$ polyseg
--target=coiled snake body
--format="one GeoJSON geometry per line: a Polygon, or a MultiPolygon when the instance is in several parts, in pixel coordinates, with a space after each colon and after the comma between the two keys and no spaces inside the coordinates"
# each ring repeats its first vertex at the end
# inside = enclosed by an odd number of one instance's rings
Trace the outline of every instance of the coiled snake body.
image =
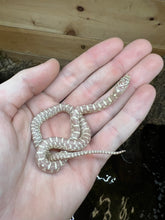
{"type": "Polygon", "coordinates": [[[59,104],[49,108],[41,112],[34,117],[31,123],[31,129],[33,142],[36,149],[36,162],[39,168],[43,171],[49,173],[53,173],[59,171],[63,165],[67,162],[67,160],[72,158],[89,154],[119,154],[125,152],[123,151],[113,152],[101,150],[83,150],[89,143],[91,139],[91,134],[90,129],[86,120],[87,119],[82,115],[100,111],[106,108],[114,102],[125,91],[128,86],[130,81],[130,76],[126,75],[120,79],[113,89],[113,93],[105,99],[98,101],[93,104],[91,104],[74,107],[68,104],[59,104]],[[70,115],[71,127],[71,133],[70,138],[56,137],[52,137],[45,139],[43,139],[40,128],[43,122],[61,112],[65,112],[70,115]],[[56,149],[58,152],[51,152],[50,149],[56,149]]]}

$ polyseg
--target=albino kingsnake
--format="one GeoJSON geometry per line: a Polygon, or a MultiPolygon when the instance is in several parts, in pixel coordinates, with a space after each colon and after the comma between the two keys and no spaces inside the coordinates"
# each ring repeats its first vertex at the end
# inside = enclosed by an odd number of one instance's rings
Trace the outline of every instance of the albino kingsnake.
{"type": "Polygon", "coordinates": [[[90,129],[86,120],[87,119],[82,115],[100,111],[106,108],[110,105],[117,99],[121,96],[128,86],[130,81],[130,76],[126,75],[121,78],[115,86],[114,86],[112,94],[102,100],[98,101],[93,104],[91,104],[74,107],[68,104],[64,104],[62,103],[49,108],[37,114],[33,119],[31,123],[31,127],[32,137],[36,150],[36,154],[35,156],[38,167],[43,171],[49,173],[53,173],[59,171],[62,166],[66,163],[68,159],[89,154],[120,154],[126,151],[123,150],[117,152],[113,152],[101,150],[85,150],[87,151],[82,150],[88,145],[91,139],[91,134],[90,129]],[[71,127],[71,133],[70,138],[54,137],[50,137],[46,139],[43,139],[40,128],[43,122],[61,112],[65,112],[70,115],[71,127]],[[50,152],[51,148],[57,150],[57,152],[50,152]]]}

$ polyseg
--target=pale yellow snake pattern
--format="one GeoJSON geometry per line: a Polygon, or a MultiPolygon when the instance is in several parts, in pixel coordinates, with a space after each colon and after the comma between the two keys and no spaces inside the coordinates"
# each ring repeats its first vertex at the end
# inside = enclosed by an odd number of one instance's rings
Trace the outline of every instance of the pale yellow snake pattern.
{"type": "Polygon", "coordinates": [[[108,151],[100,150],[83,150],[89,143],[91,139],[91,132],[87,122],[83,115],[95,112],[98,112],[108,107],[117,99],[122,95],[128,86],[130,81],[130,75],[126,75],[121,78],[115,86],[114,86],[112,94],[102,100],[98,101],[93,104],[91,104],[74,107],[68,104],[64,104],[62,103],[49,108],[37,114],[33,119],[31,123],[31,129],[33,142],[36,149],[36,154],[35,156],[38,167],[43,171],[49,173],[53,173],[59,171],[63,165],[67,162],[67,160],[72,158],[89,154],[119,154],[125,152],[125,151],[112,152],[108,151]],[[71,127],[71,133],[70,138],[56,137],[50,137],[44,140],[41,133],[41,126],[43,122],[61,112],[65,112],[70,115],[71,127]],[[57,152],[50,152],[51,148],[57,150],[57,152]]]}

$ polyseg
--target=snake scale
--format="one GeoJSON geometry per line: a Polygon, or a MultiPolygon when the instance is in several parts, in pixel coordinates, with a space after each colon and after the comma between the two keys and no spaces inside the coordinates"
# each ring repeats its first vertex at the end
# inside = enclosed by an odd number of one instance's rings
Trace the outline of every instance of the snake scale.
{"type": "Polygon", "coordinates": [[[116,84],[113,89],[112,94],[102,100],[97,101],[94,103],[75,107],[68,104],[61,103],[38,113],[32,120],[31,125],[31,129],[33,142],[36,149],[35,159],[36,157],[36,163],[41,170],[47,173],[53,173],[58,172],[61,168],[68,160],[72,158],[89,154],[106,154],[113,155],[120,154],[126,151],[125,150],[114,152],[107,151],[101,150],[83,150],[89,143],[91,139],[91,132],[87,122],[83,115],[91,113],[98,112],[108,107],[116,100],[122,95],[128,86],[130,81],[130,75],[126,75],[120,79],[116,84]],[[70,115],[71,129],[71,134],[69,138],[57,137],[50,137],[44,140],[41,133],[41,126],[45,121],[61,112],[65,112],[70,115]],[[52,152],[51,149],[56,150],[56,152],[52,152]]]}

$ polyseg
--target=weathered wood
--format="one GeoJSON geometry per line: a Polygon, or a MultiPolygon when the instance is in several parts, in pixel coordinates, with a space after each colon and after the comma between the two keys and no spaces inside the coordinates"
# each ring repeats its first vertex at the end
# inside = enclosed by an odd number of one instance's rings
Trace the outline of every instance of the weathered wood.
{"type": "Polygon", "coordinates": [[[60,35],[53,33],[38,31],[31,30],[19,28],[14,28],[2,26],[0,26],[0,50],[3,50],[19,52],[31,55],[33,55],[50,58],[51,57],[56,57],[57,59],[70,60],[71,60],[80,54],[93,45],[99,41],[77,37],[70,36],[60,35]]]}
{"type": "Polygon", "coordinates": [[[165,54],[165,1],[153,0],[127,0],[123,1],[119,0],[90,0],[86,1],[66,0],[61,1],[59,0],[27,0],[7,0],[9,1],[0,0],[0,23],[1,27],[0,32],[0,45],[1,49],[10,50],[27,54],[31,54],[48,57],[55,56],[58,58],[70,60],[82,53],[85,44],[85,49],[102,40],[115,36],[121,37],[124,41],[126,43],[138,38],[145,38],[152,42],[154,50],[160,54],[165,54]],[[5,26],[13,29],[3,29],[5,26]],[[28,43],[26,46],[23,42],[28,43]],[[7,37],[5,42],[5,37],[7,37]]]}

